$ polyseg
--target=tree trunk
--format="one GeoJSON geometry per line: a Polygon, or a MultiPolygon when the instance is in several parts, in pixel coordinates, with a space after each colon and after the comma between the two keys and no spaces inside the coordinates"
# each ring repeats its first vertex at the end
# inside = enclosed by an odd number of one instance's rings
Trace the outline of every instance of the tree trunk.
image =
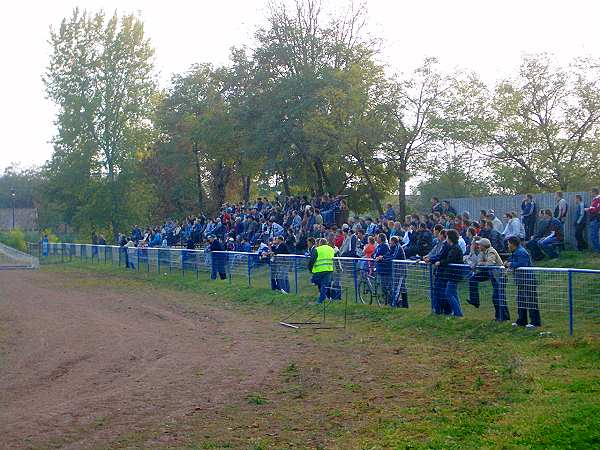
{"type": "Polygon", "coordinates": [[[381,217],[384,213],[383,208],[380,201],[378,196],[377,191],[372,181],[372,179],[364,162],[362,159],[357,157],[357,161],[362,173],[365,180],[367,184],[368,192],[374,207],[381,217]]]}
{"type": "Polygon", "coordinates": [[[283,170],[282,174],[282,178],[284,190],[284,193],[286,197],[290,197],[291,195],[290,189],[289,178],[287,170],[283,170]]]}
{"type": "Polygon", "coordinates": [[[247,204],[250,200],[250,195],[251,177],[249,176],[242,176],[243,190],[243,202],[247,204]]]}
{"type": "Polygon", "coordinates": [[[219,209],[225,201],[226,195],[226,188],[230,178],[231,174],[231,169],[224,164],[223,160],[218,160],[215,165],[215,169],[213,172],[213,193],[212,197],[215,211],[218,211],[219,209]]]}
{"type": "Polygon", "coordinates": [[[202,183],[201,167],[200,162],[200,158],[199,154],[200,152],[199,147],[197,143],[193,143],[192,148],[195,158],[196,173],[197,193],[198,208],[201,213],[204,207],[204,197],[202,183]]]}
{"type": "Polygon", "coordinates": [[[401,167],[398,173],[398,213],[402,221],[407,214],[406,193],[406,184],[409,178],[408,173],[404,167],[401,167]]]}
{"type": "Polygon", "coordinates": [[[117,214],[118,214],[117,208],[118,204],[117,194],[115,188],[115,175],[114,166],[110,160],[108,163],[108,175],[110,186],[111,216],[110,220],[113,234],[115,241],[118,245],[118,235],[120,231],[118,228],[117,214]]]}
{"type": "Polygon", "coordinates": [[[313,165],[315,172],[316,179],[315,180],[315,194],[318,196],[323,195],[324,191],[324,182],[321,171],[316,159],[313,161],[313,165]]]}

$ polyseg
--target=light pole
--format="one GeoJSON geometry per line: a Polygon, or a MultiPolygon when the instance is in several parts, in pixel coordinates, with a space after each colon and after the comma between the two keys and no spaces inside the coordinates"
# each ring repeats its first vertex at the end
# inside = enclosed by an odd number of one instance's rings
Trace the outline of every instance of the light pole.
{"type": "Polygon", "coordinates": [[[12,202],[12,228],[14,231],[15,227],[15,205],[16,195],[16,191],[14,187],[12,187],[11,186],[10,191],[12,202]]]}

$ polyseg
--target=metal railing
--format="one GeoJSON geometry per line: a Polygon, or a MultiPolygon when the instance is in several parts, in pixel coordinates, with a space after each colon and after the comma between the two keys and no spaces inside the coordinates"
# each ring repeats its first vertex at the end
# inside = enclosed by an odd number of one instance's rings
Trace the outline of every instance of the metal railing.
{"type": "MultiPolygon", "coordinates": [[[[463,315],[463,307],[458,298],[476,307],[493,304],[495,319],[499,321],[515,321],[521,325],[540,325],[540,315],[568,324],[570,334],[574,333],[575,319],[596,324],[600,314],[600,270],[561,268],[523,268],[512,271],[498,266],[482,266],[454,265],[443,267],[416,261],[377,261],[360,258],[340,258],[334,258],[334,270],[327,295],[334,300],[345,296],[357,303],[397,307],[416,307],[438,314],[463,315]]],[[[226,280],[239,286],[273,289],[287,293],[317,296],[308,267],[308,257],[300,255],[281,255],[264,257],[256,253],[232,252],[215,252],[169,248],[144,248],[62,243],[30,243],[27,248],[30,254],[39,258],[41,264],[64,263],[76,260],[96,264],[108,264],[140,272],[163,274],[175,273],[192,274],[199,280],[226,280]]]]}

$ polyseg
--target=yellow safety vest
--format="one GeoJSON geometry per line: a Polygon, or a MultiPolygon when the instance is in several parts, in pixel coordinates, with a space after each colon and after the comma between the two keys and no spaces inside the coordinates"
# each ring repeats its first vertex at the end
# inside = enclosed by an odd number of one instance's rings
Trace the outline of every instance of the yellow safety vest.
{"type": "Polygon", "coordinates": [[[333,272],[334,270],[333,262],[334,254],[334,249],[328,245],[323,245],[316,248],[317,257],[315,261],[312,269],[312,273],[329,272],[333,272]]]}

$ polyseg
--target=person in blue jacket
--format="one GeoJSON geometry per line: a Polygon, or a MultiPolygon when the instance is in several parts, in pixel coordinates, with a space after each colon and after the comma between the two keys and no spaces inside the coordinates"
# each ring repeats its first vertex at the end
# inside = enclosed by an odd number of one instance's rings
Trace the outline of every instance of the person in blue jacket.
{"type": "Polygon", "coordinates": [[[517,291],[516,297],[518,318],[516,322],[511,325],[516,326],[523,326],[529,328],[533,328],[541,326],[541,320],[538,305],[537,282],[534,271],[527,268],[532,267],[531,257],[525,248],[521,244],[519,237],[514,236],[508,239],[508,247],[511,254],[505,265],[514,272],[514,280],[517,291]]]}
{"type": "Polygon", "coordinates": [[[392,236],[390,239],[390,247],[389,258],[392,263],[392,301],[391,306],[396,307],[408,308],[408,299],[406,282],[407,280],[407,264],[404,250],[400,244],[398,236],[392,236]]]}
{"type": "Polygon", "coordinates": [[[211,279],[216,280],[217,278],[217,272],[221,280],[227,279],[226,270],[226,262],[227,254],[223,253],[214,253],[217,252],[223,252],[224,248],[221,242],[213,235],[209,235],[208,240],[209,241],[208,252],[210,252],[211,260],[211,279]]]}
{"type": "Polygon", "coordinates": [[[391,304],[392,298],[392,265],[390,255],[390,248],[388,244],[386,235],[380,232],[377,236],[377,242],[378,244],[375,250],[373,257],[376,262],[376,271],[379,277],[382,289],[384,300],[387,305],[391,304]]]}

